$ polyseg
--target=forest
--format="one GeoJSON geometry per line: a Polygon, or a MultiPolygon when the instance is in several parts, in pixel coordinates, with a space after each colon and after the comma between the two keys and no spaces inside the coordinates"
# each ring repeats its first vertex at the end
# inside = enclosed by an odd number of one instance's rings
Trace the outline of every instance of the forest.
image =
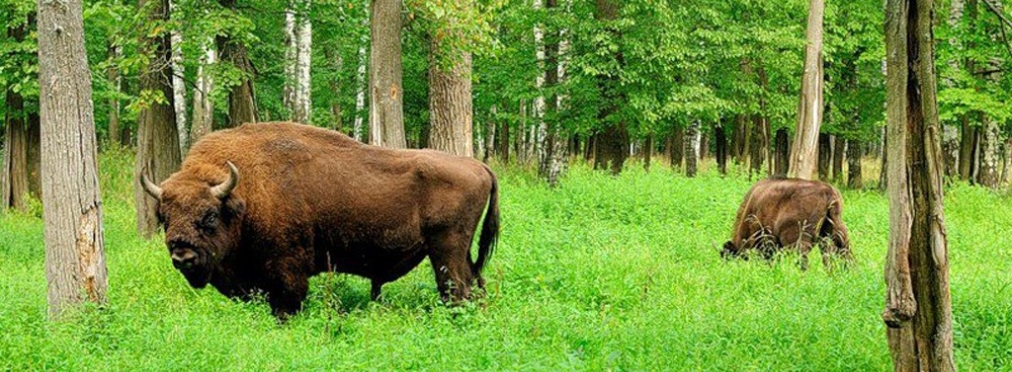
{"type": "MultiPolygon", "coordinates": [[[[575,0],[0,0],[6,31],[0,38],[0,117],[0,370],[781,370],[1012,371],[1012,76],[1012,5],[1003,0],[774,1],[575,0]],[[495,255],[475,274],[475,296],[459,302],[457,281],[447,290],[434,255],[379,291],[360,275],[328,266],[312,277],[294,313],[279,312],[278,291],[229,296],[218,281],[201,290],[181,270],[163,205],[173,177],[207,156],[210,140],[268,122],[302,123],[385,149],[433,149],[469,159],[428,157],[457,168],[479,164],[491,173],[492,197],[481,200],[484,222],[493,217],[495,255]],[[797,265],[811,238],[825,256],[833,239],[815,235],[770,259],[728,259],[720,246],[736,235],[746,206],[762,180],[813,180],[834,190],[849,239],[847,262],[811,259],[811,267],[797,265]]],[[[225,166],[212,194],[226,201],[231,190],[247,196],[264,162],[225,166]]],[[[377,189],[374,177],[327,182],[332,188],[377,189]]],[[[297,204],[298,188],[287,188],[263,205],[297,204]]],[[[330,160],[346,169],[376,161],[363,155],[330,160]]],[[[376,226],[385,214],[372,210],[356,216],[376,226]]],[[[466,246],[484,258],[485,235],[466,246]]],[[[264,211],[249,198],[244,211],[264,211]]]]}

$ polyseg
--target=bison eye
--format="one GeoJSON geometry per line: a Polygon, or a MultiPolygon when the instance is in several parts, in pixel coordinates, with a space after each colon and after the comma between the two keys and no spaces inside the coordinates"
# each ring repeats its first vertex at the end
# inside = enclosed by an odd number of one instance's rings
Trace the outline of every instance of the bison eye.
{"type": "Polygon", "coordinates": [[[200,223],[201,227],[209,229],[214,227],[216,225],[218,217],[218,213],[213,211],[206,214],[203,218],[200,223]]]}

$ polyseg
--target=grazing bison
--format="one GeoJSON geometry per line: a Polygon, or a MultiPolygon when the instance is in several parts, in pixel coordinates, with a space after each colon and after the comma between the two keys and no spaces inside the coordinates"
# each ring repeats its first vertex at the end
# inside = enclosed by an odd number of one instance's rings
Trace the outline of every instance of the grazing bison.
{"type": "Polygon", "coordinates": [[[193,145],[180,170],[157,186],[144,177],[141,181],[147,193],[159,200],[158,210],[172,262],[194,288],[203,288],[209,283],[226,296],[244,298],[256,292],[264,293],[275,315],[282,318],[301,309],[310,277],[327,270],[358,275],[372,280],[372,299],[379,297],[382,285],[402,277],[428,256],[434,269],[438,289],[444,301],[469,298],[472,283],[484,286],[481,273],[495,246],[499,227],[497,178],[487,166],[473,159],[430,150],[396,150],[362,144],[338,132],[292,123],[262,123],[211,133],[193,145]],[[475,262],[471,258],[471,242],[487,205],[475,262]]]}
{"type": "Polygon", "coordinates": [[[852,259],[846,226],[841,218],[842,200],[840,193],[832,186],[823,182],[794,179],[766,179],[758,182],[748,191],[737,213],[731,240],[725,243],[721,255],[726,258],[741,256],[749,250],[756,250],[768,259],[787,245],[799,250],[802,269],[807,269],[807,255],[814,244],[821,244],[824,263],[829,264],[830,254],[835,253],[848,260],[852,259]]]}

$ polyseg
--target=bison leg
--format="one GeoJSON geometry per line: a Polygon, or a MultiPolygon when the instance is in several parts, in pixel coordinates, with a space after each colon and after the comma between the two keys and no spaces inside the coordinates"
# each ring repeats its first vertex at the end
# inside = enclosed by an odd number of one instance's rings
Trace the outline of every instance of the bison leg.
{"type": "Polygon", "coordinates": [[[293,315],[302,309],[302,303],[307,296],[309,283],[308,276],[305,271],[301,269],[301,265],[295,264],[290,260],[279,260],[277,264],[269,268],[270,277],[270,282],[267,296],[268,304],[270,305],[275,316],[282,320],[286,319],[288,316],[293,315]]]}
{"type": "Polygon", "coordinates": [[[785,226],[779,235],[781,241],[784,245],[793,246],[799,254],[798,263],[802,271],[808,270],[809,265],[808,254],[810,253],[813,243],[813,236],[811,232],[811,227],[805,222],[801,222],[796,225],[791,225],[785,226]]]}
{"type": "Polygon", "coordinates": [[[460,233],[450,233],[442,236],[430,246],[429,257],[432,264],[441,298],[445,302],[454,302],[470,298],[470,287],[473,280],[473,275],[469,255],[469,251],[472,235],[460,233]]]}
{"type": "Polygon", "coordinates": [[[381,294],[382,287],[384,283],[380,281],[376,280],[372,280],[371,285],[371,301],[378,301],[382,293],[381,294]]]}

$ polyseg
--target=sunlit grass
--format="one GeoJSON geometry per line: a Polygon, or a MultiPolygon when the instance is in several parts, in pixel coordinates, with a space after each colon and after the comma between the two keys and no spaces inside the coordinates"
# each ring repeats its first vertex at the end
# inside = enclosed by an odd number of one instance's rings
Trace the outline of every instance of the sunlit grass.
{"type": "MultiPolygon", "coordinates": [[[[888,212],[886,199],[875,191],[844,190],[844,218],[850,228],[856,263],[848,270],[827,274],[816,258],[810,271],[802,272],[788,259],[774,263],[721,261],[716,250],[728,237],[736,208],[751,181],[740,174],[724,179],[707,166],[698,178],[689,179],[656,162],[650,174],[634,163],[618,178],[576,164],[557,191],[545,187],[528,171],[500,166],[503,222],[501,243],[487,270],[489,295],[479,303],[455,308],[439,306],[431,269],[426,263],[402,279],[386,286],[382,303],[369,302],[367,281],[346,274],[315,277],[305,311],[279,326],[264,302],[232,302],[212,290],[192,290],[172,267],[161,240],[143,241],[134,232],[131,180],[132,157],[123,151],[101,157],[106,249],[110,276],[109,304],[102,310],[86,309],[66,323],[47,322],[42,223],[35,213],[0,216],[0,370],[509,370],[526,371],[593,370],[871,371],[891,369],[881,314],[884,291],[882,268],[887,244],[888,212]]],[[[965,371],[1012,370],[1012,200],[957,183],[946,196],[958,367],[965,371]]]]}

